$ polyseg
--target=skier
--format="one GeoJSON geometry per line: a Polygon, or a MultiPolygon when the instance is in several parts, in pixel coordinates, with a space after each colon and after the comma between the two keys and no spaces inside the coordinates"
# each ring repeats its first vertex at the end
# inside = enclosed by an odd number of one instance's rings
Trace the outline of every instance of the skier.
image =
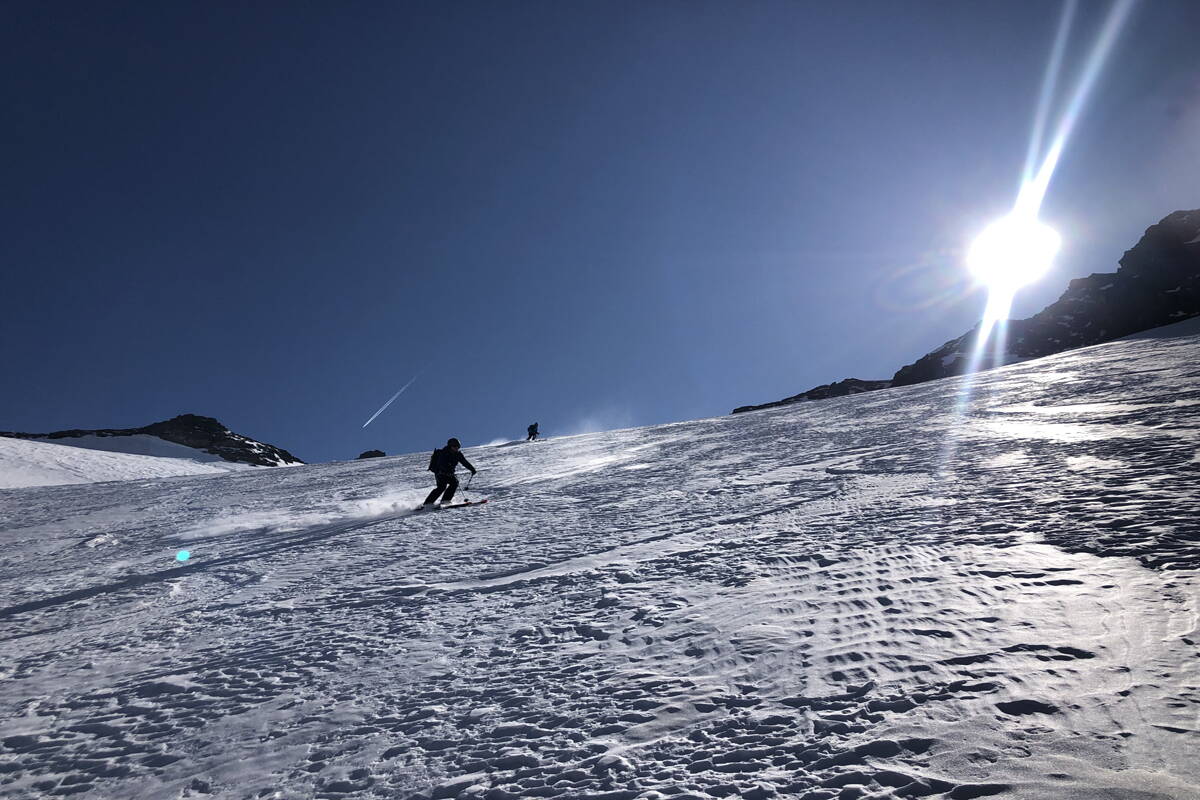
{"type": "Polygon", "coordinates": [[[427,507],[435,503],[441,495],[443,505],[449,505],[458,487],[458,481],[454,474],[457,465],[461,463],[474,475],[476,470],[461,452],[459,439],[451,437],[444,448],[436,449],[432,452],[428,470],[434,473],[436,480],[436,487],[425,499],[423,507],[427,507]]]}
{"type": "Polygon", "coordinates": [[[527,437],[527,441],[531,441],[536,439],[539,433],[538,428],[538,423],[536,422],[528,426],[527,429],[528,436],[527,437]]]}

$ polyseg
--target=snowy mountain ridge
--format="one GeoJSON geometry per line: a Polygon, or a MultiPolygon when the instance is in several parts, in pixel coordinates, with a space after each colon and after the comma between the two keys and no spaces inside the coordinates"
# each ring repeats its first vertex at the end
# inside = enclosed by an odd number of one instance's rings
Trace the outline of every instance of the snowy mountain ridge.
{"type": "Polygon", "coordinates": [[[183,414],[168,420],[133,429],[66,430],[42,434],[0,432],[0,437],[49,442],[90,449],[173,458],[187,458],[203,462],[218,460],[260,466],[296,465],[304,463],[287,451],[233,432],[216,419],[192,414],[183,414]],[[151,441],[149,436],[167,444],[161,445],[151,441]]]}
{"type": "Polygon", "coordinates": [[[0,437],[0,490],[18,488],[198,475],[217,475],[240,469],[255,469],[250,464],[231,462],[150,436],[136,435],[117,440],[106,437],[79,437],[48,441],[0,437]]]}
{"type": "Polygon", "coordinates": [[[533,797],[619,800],[1012,798],[1182,800],[1200,797],[1200,513],[1200,387],[1196,381],[1197,321],[977,374],[740,415],[544,440],[533,446],[471,448],[484,507],[413,513],[428,488],[427,452],[282,470],[245,470],[222,476],[9,490],[0,494],[0,792],[6,799],[261,800],[268,798],[514,800],[533,797]]]}

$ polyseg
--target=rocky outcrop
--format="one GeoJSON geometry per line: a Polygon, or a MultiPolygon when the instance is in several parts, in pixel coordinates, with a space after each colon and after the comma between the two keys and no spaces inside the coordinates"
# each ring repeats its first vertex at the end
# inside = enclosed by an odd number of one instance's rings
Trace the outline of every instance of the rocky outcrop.
{"type": "MultiPolygon", "coordinates": [[[[1113,340],[1200,314],[1200,210],[1175,212],[1149,228],[1135,246],[1124,254],[1115,273],[1097,273],[1073,280],[1058,300],[1030,318],[1008,321],[1005,351],[998,353],[985,347],[979,370],[1113,340]]],[[[979,326],[946,344],[901,369],[892,378],[893,385],[901,386],[962,374],[969,369],[969,354],[974,350],[979,326]]]]}
{"type": "Polygon", "coordinates": [[[990,343],[973,362],[980,325],[898,370],[890,381],[861,381],[853,378],[819,387],[776,402],[736,408],[736,413],[923,382],[1030,359],[1113,340],[1200,315],[1200,210],[1176,211],[1148,229],[1135,246],[1124,254],[1115,273],[1098,273],[1072,280],[1060,298],[1030,318],[1006,322],[1005,349],[998,352],[990,343]]]}
{"type": "Polygon", "coordinates": [[[891,385],[891,381],[881,380],[863,380],[855,378],[846,378],[845,380],[819,386],[802,393],[777,401],[759,405],[744,406],[734,409],[733,414],[782,406],[804,401],[819,400],[856,394],[886,388],[891,385]]]}
{"type": "Polygon", "coordinates": [[[0,436],[33,440],[50,440],[76,438],[88,436],[109,437],[148,435],[218,456],[226,461],[265,466],[276,466],[305,463],[285,450],[235,433],[213,418],[189,414],[184,414],[169,420],[134,429],[66,430],[43,434],[0,432],[0,436]]]}
{"type": "Polygon", "coordinates": [[[364,459],[384,457],[386,456],[386,452],[379,450],[368,450],[360,454],[356,459],[364,459]]]}

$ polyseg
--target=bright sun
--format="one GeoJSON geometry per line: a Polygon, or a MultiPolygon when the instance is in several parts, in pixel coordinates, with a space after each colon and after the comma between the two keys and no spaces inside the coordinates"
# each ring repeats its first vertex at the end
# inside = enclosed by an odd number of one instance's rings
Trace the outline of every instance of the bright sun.
{"type": "Polygon", "coordinates": [[[994,293],[1011,295],[1019,288],[1040,278],[1049,268],[1061,245],[1061,239],[1055,231],[1032,216],[1014,213],[991,224],[975,239],[967,255],[967,264],[972,274],[994,293]]]}

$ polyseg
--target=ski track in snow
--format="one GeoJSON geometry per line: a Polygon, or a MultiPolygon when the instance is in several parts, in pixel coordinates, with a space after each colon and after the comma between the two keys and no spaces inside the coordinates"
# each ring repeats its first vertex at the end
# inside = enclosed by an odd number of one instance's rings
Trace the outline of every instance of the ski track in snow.
{"type": "Polygon", "coordinates": [[[963,378],[729,417],[471,450],[489,505],[443,513],[410,513],[427,489],[426,454],[195,478],[0,491],[0,638],[0,793],[6,798],[713,798],[1191,798],[1200,797],[1200,610],[1197,599],[1200,510],[1200,337],[1113,342],[977,375],[968,412],[954,411],[963,378]]]}

